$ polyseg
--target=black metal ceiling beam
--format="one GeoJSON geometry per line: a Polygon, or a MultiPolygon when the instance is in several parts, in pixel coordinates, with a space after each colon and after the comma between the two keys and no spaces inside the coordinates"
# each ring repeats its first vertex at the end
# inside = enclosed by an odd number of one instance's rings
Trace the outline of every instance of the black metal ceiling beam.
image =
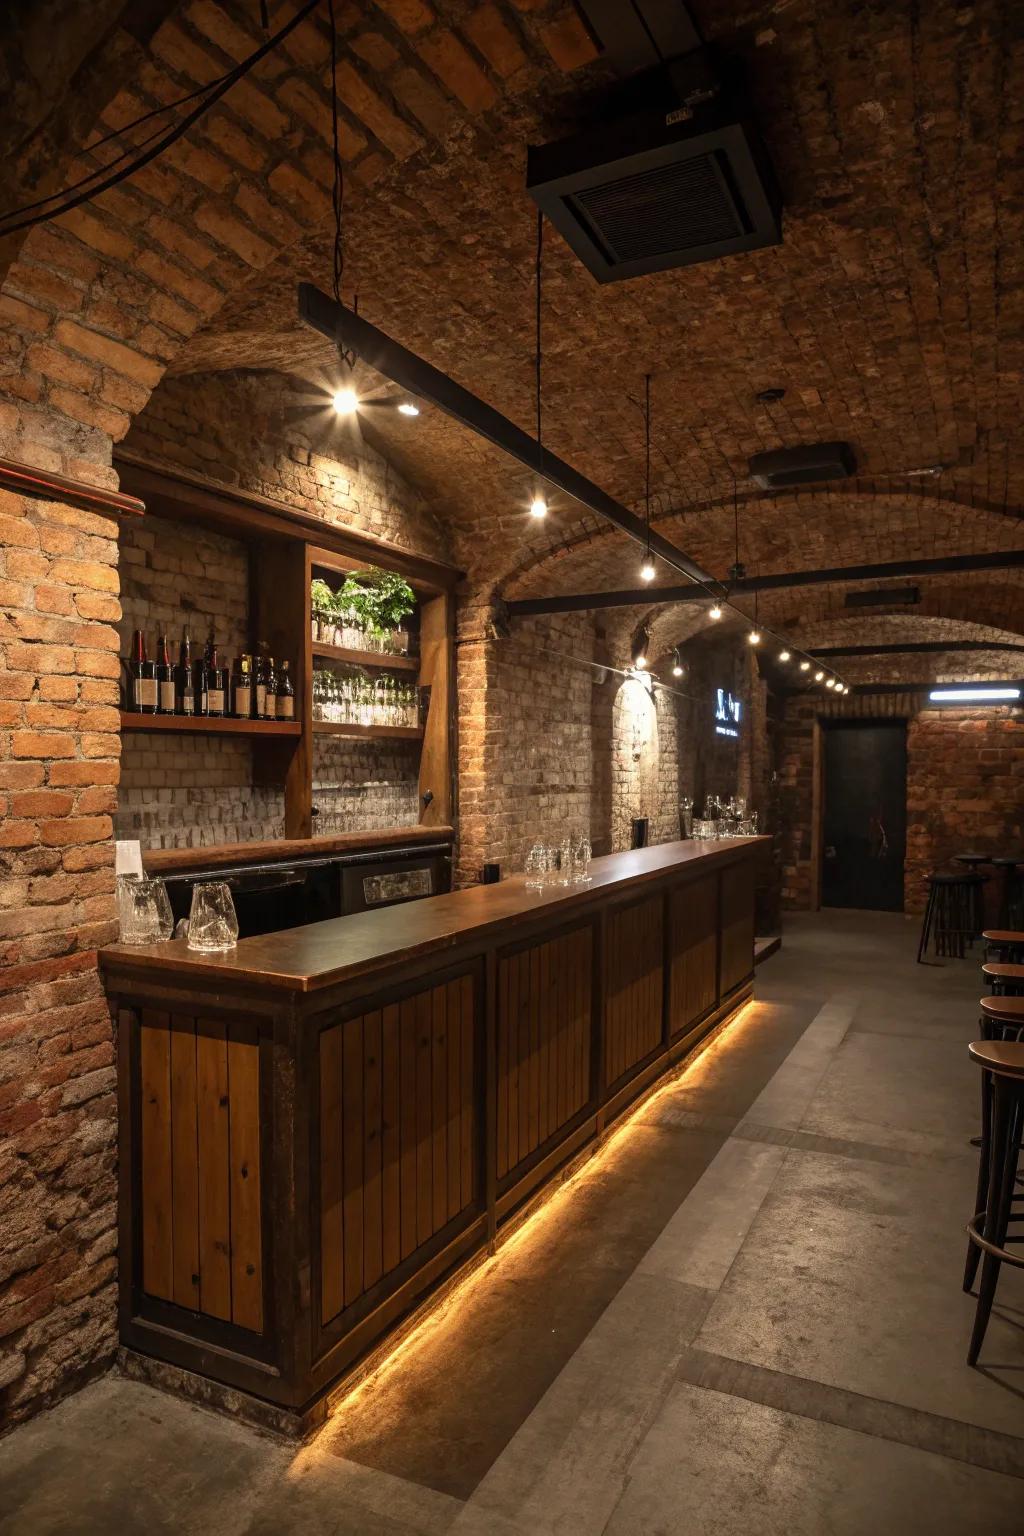
{"type": "MultiPolygon", "coordinates": [[[[883,580],[892,578],[1019,568],[1024,567],[1024,549],[981,554],[970,554],[772,574],[745,578],[730,585],[729,596],[736,596],[820,584],[883,580]]],[[[507,606],[510,617],[616,607],[702,601],[708,595],[690,586],[659,586],[536,598],[510,601],[507,606]]]]}
{"type": "Polygon", "coordinates": [[[1001,642],[978,640],[956,641],[939,641],[821,647],[813,648],[813,657],[847,656],[867,656],[909,654],[934,654],[950,652],[997,651],[1024,652],[1024,643],[1001,642]]]}
{"type": "MultiPolygon", "coordinates": [[[[645,521],[570,465],[545,449],[539,457],[536,440],[505,416],[345,306],[341,305],[311,284],[301,283],[298,288],[299,318],[335,343],[349,350],[382,375],[497,446],[526,468],[646,546],[648,536],[645,521]]],[[[650,549],[660,560],[722,597],[726,591],[714,577],[664,537],[650,533],[650,549]]]]}

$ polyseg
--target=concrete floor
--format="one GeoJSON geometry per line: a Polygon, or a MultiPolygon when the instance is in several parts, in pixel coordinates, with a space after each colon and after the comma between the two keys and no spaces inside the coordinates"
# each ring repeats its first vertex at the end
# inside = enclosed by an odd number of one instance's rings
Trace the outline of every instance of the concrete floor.
{"type": "Polygon", "coordinates": [[[964,1365],[974,1301],[962,1294],[963,1224],[973,1205],[977,1081],[966,1055],[980,991],[976,961],[915,966],[916,926],[898,916],[834,912],[790,921],[783,949],[758,973],[757,1001],[682,1079],[655,1096],[582,1178],[567,1187],[377,1379],[347,1401],[315,1441],[299,1450],[112,1375],[0,1442],[1,1536],[105,1533],[348,1536],[824,1536],[927,1532],[931,1536],[1024,1529],[1024,1271],[1005,1270],[979,1371],[964,1365]]]}

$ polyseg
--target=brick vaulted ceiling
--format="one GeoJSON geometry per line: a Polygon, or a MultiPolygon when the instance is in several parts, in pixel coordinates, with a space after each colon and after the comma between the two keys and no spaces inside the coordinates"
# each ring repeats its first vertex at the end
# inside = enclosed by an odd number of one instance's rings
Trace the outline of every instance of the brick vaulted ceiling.
{"type": "MultiPolygon", "coordinates": [[[[659,528],[720,575],[732,560],[733,498],[740,497],[742,550],[749,572],[1019,546],[1024,468],[1019,426],[1024,335],[1022,11],[1004,0],[920,5],[893,0],[700,0],[691,7],[706,37],[744,60],[754,108],[784,191],[782,246],[601,288],[553,232],[547,238],[544,303],[546,443],[630,506],[642,505],[642,424],[636,402],[650,371],[654,404],[654,504],[659,528]],[[747,457],[759,449],[837,437],[853,444],[861,474],[853,487],[791,497],[761,498],[747,479],[747,457]],[[780,405],[759,405],[755,394],[771,385],[787,390],[780,405]],[[943,475],[923,482],[906,473],[939,463],[943,475]]],[[[346,189],[346,293],[371,320],[526,426],[532,421],[532,276],[534,212],[524,190],[525,146],[569,132],[612,75],[568,0],[338,0],[346,189]]],[[[296,322],[295,281],[330,282],[326,7],[175,148],[168,163],[99,213],[108,225],[139,229],[133,199],[149,206],[147,228],[159,218],[181,296],[211,318],[179,331],[161,360],[175,374],[269,368],[293,374],[297,405],[333,380],[329,349],[296,322]],[[223,244],[239,259],[225,277],[223,244]],[[209,290],[189,301],[191,277],[209,290]]],[[[511,594],[598,588],[631,582],[636,552],[579,507],[556,500],[542,529],[524,517],[530,482],[522,470],[430,410],[412,424],[379,410],[366,429],[454,526],[457,554],[478,589],[499,583],[511,594]]],[[[145,59],[105,112],[106,127],[219,73],[260,41],[256,0],[191,0],[145,40],[145,59]]],[[[928,611],[1024,631],[1020,578],[1011,574],[931,583],[928,611]]],[[[773,597],[771,613],[814,622],[843,598],[826,589],[773,597]]],[[[274,25],[296,4],[270,6],[274,25]]]]}

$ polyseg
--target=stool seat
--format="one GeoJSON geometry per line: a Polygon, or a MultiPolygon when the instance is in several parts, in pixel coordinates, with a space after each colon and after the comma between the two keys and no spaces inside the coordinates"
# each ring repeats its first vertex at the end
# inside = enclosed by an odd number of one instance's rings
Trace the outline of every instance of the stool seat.
{"type": "Polygon", "coordinates": [[[1024,983],[1024,965],[999,962],[985,962],[982,966],[982,972],[989,980],[1007,982],[1024,983]]]}
{"type": "Polygon", "coordinates": [[[985,883],[988,877],[979,873],[958,871],[941,871],[933,873],[927,877],[929,884],[946,886],[953,885],[977,885],[985,883]]]}
{"type": "Polygon", "coordinates": [[[979,1005],[983,1014],[987,1017],[1004,1022],[1011,1022],[1018,1025],[1024,1025],[1024,997],[1004,996],[989,996],[981,999],[979,1005]]]}
{"type": "Polygon", "coordinates": [[[1016,855],[1002,856],[993,857],[990,861],[994,866],[1004,868],[1014,868],[1020,865],[1024,864],[1024,852],[1016,855]]]}
{"type": "Polygon", "coordinates": [[[993,862],[989,855],[984,853],[970,852],[956,855],[955,862],[970,866],[993,862]]]}
{"type": "MultiPolygon", "coordinates": [[[[969,1046],[969,1054],[974,1061],[987,1070],[1015,1078],[1024,1078],[1024,1043],[994,1040],[972,1042],[969,1046]]],[[[1008,1001],[1024,1002],[1024,999],[1012,999],[1008,1001]]]]}
{"type": "Polygon", "coordinates": [[[1024,946],[1024,931],[1005,929],[989,929],[983,931],[982,937],[986,942],[999,945],[1015,945],[1024,946]]]}

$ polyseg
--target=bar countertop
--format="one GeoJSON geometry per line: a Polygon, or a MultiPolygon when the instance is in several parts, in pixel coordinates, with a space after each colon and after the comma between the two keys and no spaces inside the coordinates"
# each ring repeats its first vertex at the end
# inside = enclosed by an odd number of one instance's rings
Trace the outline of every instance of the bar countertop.
{"type": "Polygon", "coordinates": [[[771,841],[764,836],[705,841],[677,841],[596,858],[589,884],[548,887],[540,891],[526,887],[524,875],[515,875],[495,885],[479,885],[420,900],[242,940],[231,950],[208,955],[191,951],[182,939],[149,946],[110,945],[99,952],[103,970],[142,972],[196,982],[247,984],[292,992],[307,993],[455,946],[458,942],[487,933],[496,926],[526,923],[548,909],[581,907],[596,893],[655,881],[674,870],[731,862],[745,850],[755,851],[771,841]]]}

